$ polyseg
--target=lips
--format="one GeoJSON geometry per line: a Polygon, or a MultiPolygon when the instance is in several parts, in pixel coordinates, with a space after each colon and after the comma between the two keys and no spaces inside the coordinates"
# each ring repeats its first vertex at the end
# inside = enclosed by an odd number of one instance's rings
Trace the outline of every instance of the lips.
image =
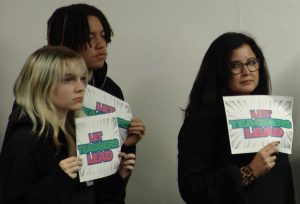
{"type": "Polygon", "coordinates": [[[100,53],[95,56],[98,58],[105,58],[106,57],[106,53],[100,53]]]}
{"type": "Polygon", "coordinates": [[[78,97],[72,100],[75,102],[83,102],[83,97],[78,97]]]}
{"type": "Polygon", "coordinates": [[[240,82],[241,84],[245,84],[252,83],[254,81],[252,80],[245,80],[240,82]]]}

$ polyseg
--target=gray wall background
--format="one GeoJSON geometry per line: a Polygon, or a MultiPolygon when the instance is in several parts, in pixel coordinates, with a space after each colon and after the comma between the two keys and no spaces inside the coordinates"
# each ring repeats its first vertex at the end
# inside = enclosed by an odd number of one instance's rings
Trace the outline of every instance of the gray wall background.
{"type": "MultiPolygon", "coordinates": [[[[83,2],[94,5],[104,11],[112,26],[115,34],[109,47],[109,55],[107,60],[109,65],[109,74],[122,88],[126,99],[130,104],[134,115],[142,118],[146,125],[147,133],[143,141],[139,143],[137,153],[137,165],[128,185],[127,202],[135,204],[172,203],[172,204],[183,203],[180,197],[177,185],[177,136],[183,120],[183,115],[179,108],[185,107],[189,93],[204,54],[211,42],[222,33],[229,31],[240,31],[252,34],[264,51],[271,73],[274,95],[294,96],[294,136],[293,153],[290,158],[293,170],[297,199],[299,203],[300,188],[299,175],[295,173],[300,171],[300,127],[299,123],[300,111],[299,105],[300,97],[299,89],[300,85],[300,1],[294,0],[279,1],[255,0],[250,1],[244,0],[191,0],[187,1],[175,0],[92,0],[83,2]]],[[[0,96],[1,100],[0,113],[0,147],[13,101],[12,87],[16,78],[28,56],[36,49],[46,44],[46,23],[48,18],[57,7],[80,2],[73,0],[0,0],[0,7],[0,96]]]]}

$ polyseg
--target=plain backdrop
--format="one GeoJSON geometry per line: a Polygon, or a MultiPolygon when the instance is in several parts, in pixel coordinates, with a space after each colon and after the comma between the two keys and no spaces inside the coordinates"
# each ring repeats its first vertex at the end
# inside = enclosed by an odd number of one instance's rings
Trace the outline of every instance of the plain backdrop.
{"type": "MultiPolygon", "coordinates": [[[[235,31],[251,34],[262,48],[268,63],[271,75],[274,95],[294,96],[293,118],[294,122],[294,133],[293,153],[290,157],[294,175],[294,183],[299,202],[300,188],[300,177],[298,173],[300,169],[300,129],[299,121],[300,113],[300,72],[300,0],[254,0],[250,1],[244,0],[190,0],[186,1],[178,0],[91,0],[82,2],[96,6],[105,13],[110,22],[115,34],[109,47],[109,55],[107,59],[109,67],[108,74],[122,87],[126,101],[130,104],[134,115],[142,119],[146,125],[146,137],[138,144],[137,153],[137,162],[135,170],[128,184],[127,197],[127,203],[138,204],[173,204],[182,203],[177,184],[177,136],[183,120],[182,108],[186,106],[189,93],[204,54],[213,40],[224,32],[235,31]]],[[[14,99],[12,91],[14,82],[28,56],[35,50],[46,44],[46,21],[56,8],[81,1],[67,0],[0,0],[0,97],[1,101],[0,112],[0,147],[2,141],[11,107],[14,99]]]]}

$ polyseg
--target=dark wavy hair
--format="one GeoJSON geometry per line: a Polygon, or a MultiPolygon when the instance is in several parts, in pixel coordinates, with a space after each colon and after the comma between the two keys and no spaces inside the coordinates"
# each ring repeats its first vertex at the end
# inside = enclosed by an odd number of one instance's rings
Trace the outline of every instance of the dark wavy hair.
{"type": "Polygon", "coordinates": [[[48,20],[47,27],[47,37],[48,45],[57,46],[65,46],[73,50],[78,51],[85,49],[89,40],[89,33],[90,33],[88,21],[88,16],[96,16],[102,24],[104,30],[106,43],[110,43],[113,32],[109,23],[105,16],[100,10],[93,6],[85,4],[73,4],[68,6],[57,8],[48,20]]]}
{"type": "Polygon", "coordinates": [[[254,39],[242,33],[229,32],[223,34],[214,40],[206,52],[189,96],[189,102],[185,111],[185,117],[195,110],[205,108],[203,109],[213,110],[220,107],[222,103],[222,96],[234,95],[233,94],[228,85],[228,81],[231,74],[228,65],[229,61],[234,50],[244,45],[249,45],[256,56],[260,60],[259,79],[258,87],[250,94],[255,95],[268,95],[271,91],[271,82],[268,69],[266,63],[265,58],[260,48],[254,40],[254,39]]]}

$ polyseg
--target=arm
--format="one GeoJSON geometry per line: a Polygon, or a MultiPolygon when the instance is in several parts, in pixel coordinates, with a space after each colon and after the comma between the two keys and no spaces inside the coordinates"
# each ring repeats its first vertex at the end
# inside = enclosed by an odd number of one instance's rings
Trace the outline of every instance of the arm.
{"type": "MultiPolygon", "coordinates": [[[[143,122],[139,119],[135,117],[133,117],[133,118],[128,129],[128,135],[122,147],[122,149],[121,151],[128,154],[135,154],[136,152],[136,145],[143,137],[145,133],[145,126],[143,122]]],[[[127,185],[131,172],[125,179],[124,177],[125,183],[125,185],[127,185]]]]}
{"type": "Polygon", "coordinates": [[[118,171],[114,174],[110,176],[101,179],[95,180],[95,184],[96,200],[97,203],[117,203],[121,204],[125,203],[125,196],[126,194],[125,189],[130,175],[133,169],[135,164],[135,159],[134,161],[135,155],[133,154],[126,154],[122,152],[121,152],[119,156],[121,157],[121,162],[118,171]]]}
{"type": "Polygon", "coordinates": [[[32,137],[28,128],[20,128],[9,140],[6,144],[1,154],[0,161],[0,183],[1,203],[5,204],[12,203],[28,203],[32,204],[39,203],[60,203],[72,190],[76,184],[75,180],[70,178],[64,171],[63,172],[57,163],[53,168],[47,165],[52,158],[43,157],[36,147],[37,143],[37,138],[32,137]]]}
{"type": "Polygon", "coordinates": [[[133,117],[131,121],[130,125],[128,129],[128,135],[124,143],[125,147],[126,145],[127,147],[136,145],[143,137],[145,133],[145,126],[142,120],[139,119],[135,117],[133,117]]]}
{"type": "Polygon", "coordinates": [[[181,195],[185,202],[190,203],[221,203],[225,201],[231,201],[235,199],[242,201],[244,198],[243,188],[241,180],[240,171],[238,166],[232,165],[228,162],[220,166],[216,165],[219,163],[216,152],[218,152],[216,142],[220,139],[221,135],[216,135],[216,127],[214,127],[214,122],[211,117],[206,117],[199,114],[186,119],[179,134],[178,143],[178,182],[181,195]]]}
{"type": "Polygon", "coordinates": [[[75,180],[72,179],[59,168],[53,170],[50,174],[45,177],[41,178],[39,174],[37,169],[39,164],[36,163],[28,157],[22,156],[20,152],[12,149],[12,152],[16,152],[16,154],[11,153],[4,155],[1,160],[1,190],[2,198],[1,203],[5,204],[12,203],[26,203],[30,204],[51,203],[59,203],[68,195],[75,185],[75,180]]]}
{"type": "Polygon", "coordinates": [[[247,165],[240,168],[240,171],[243,185],[246,187],[252,183],[255,179],[267,173],[268,172],[275,166],[277,157],[276,154],[278,151],[277,147],[279,143],[279,142],[275,141],[277,142],[272,142],[267,145],[264,147],[258,152],[255,155],[251,162],[247,165]]]}
{"type": "Polygon", "coordinates": [[[285,190],[286,191],[285,194],[285,203],[288,204],[294,204],[296,203],[295,196],[294,186],[293,181],[293,177],[291,168],[288,157],[287,159],[288,171],[287,179],[288,179],[286,183],[285,190]]]}
{"type": "Polygon", "coordinates": [[[95,187],[96,191],[96,198],[97,202],[102,203],[125,203],[125,194],[126,194],[125,190],[128,179],[131,173],[134,168],[135,162],[135,155],[133,154],[126,154],[122,152],[120,154],[121,162],[119,167],[118,172],[111,176],[100,179],[95,181],[96,183],[95,187]]]}

